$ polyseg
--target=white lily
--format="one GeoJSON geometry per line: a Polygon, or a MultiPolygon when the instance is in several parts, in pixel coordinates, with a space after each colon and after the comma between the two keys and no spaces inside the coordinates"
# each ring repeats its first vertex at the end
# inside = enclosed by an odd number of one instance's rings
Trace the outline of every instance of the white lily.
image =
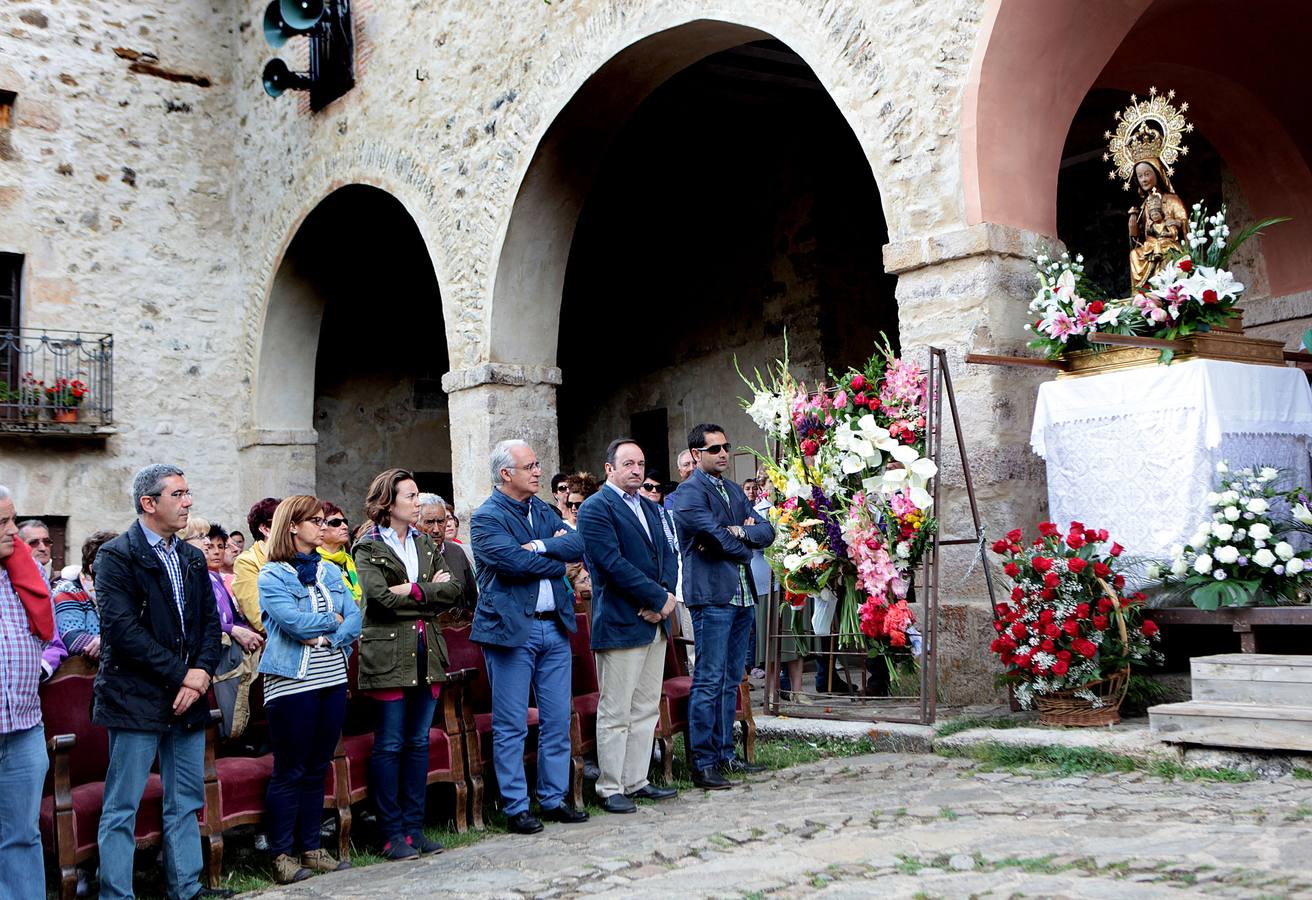
{"type": "Polygon", "coordinates": [[[1312,512],[1305,503],[1297,503],[1291,511],[1293,516],[1300,524],[1312,526],[1312,512]]]}

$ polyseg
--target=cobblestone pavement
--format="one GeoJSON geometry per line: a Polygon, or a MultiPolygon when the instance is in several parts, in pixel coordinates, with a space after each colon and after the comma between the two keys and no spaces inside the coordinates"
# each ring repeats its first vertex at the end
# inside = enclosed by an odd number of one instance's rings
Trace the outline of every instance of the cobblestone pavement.
{"type": "Polygon", "coordinates": [[[523,897],[797,897],[808,896],[1140,898],[1169,896],[1312,897],[1312,781],[1293,778],[1243,783],[1167,781],[1140,773],[1051,779],[973,771],[969,760],[920,755],[880,754],[829,760],[758,776],[725,792],[686,791],[676,801],[642,806],[635,816],[596,815],[584,826],[550,825],[538,836],[500,835],[438,856],[317,877],[300,885],[264,892],[264,898],[523,897]]]}

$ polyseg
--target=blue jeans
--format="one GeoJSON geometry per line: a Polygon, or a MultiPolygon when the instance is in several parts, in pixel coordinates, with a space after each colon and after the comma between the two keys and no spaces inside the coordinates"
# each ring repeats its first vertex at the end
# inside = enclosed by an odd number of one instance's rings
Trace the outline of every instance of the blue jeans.
{"type": "Polygon", "coordinates": [[[738,688],[745,670],[746,649],[755,612],[754,607],[741,607],[728,604],[690,607],[695,637],[696,661],[688,703],[689,734],[694,766],[698,769],[709,769],[734,758],[733,729],[738,688]]]}
{"type": "Polygon", "coordinates": [[[570,730],[572,686],[572,656],[568,635],[556,621],[534,619],[528,641],[521,647],[509,648],[488,645],[483,647],[492,694],[493,763],[506,816],[514,816],[529,809],[524,763],[530,686],[535,694],[539,715],[537,774],[537,797],[542,809],[563,806],[569,783],[571,756],[570,730]]]}
{"type": "Polygon", "coordinates": [[[266,795],[266,817],[269,852],[274,857],[284,854],[293,855],[296,848],[302,853],[320,848],[320,833],[327,771],[341,735],[345,715],[347,688],[344,684],[282,696],[265,704],[274,764],[266,795]]]}
{"type": "Polygon", "coordinates": [[[0,734],[0,797],[5,798],[0,804],[0,884],[6,897],[16,900],[45,900],[45,875],[38,821],[43,785],[48,766],[43,727],[38,725],[21,731],[0,734]]]}
{"type": "Polygon", "coordinates": [[[422,834],[429,762],[429,734],[437,701],[429,684],[404,689],[402,698],[394,701],[380,701],[373,749],[370,761],[370,783],[378,818],[378,828],[384,840],[393,842],[422,834]]]}
{"type": "Polygon", "coordinates": [[[156,754],[163,786],[164,864],[168,896],[174,900],[189,900],[201,890],[202,855],[197,815],[204,805],[203,780],[205,737],[204,729],[184,730],[178,727],[164,732],[109,728],[109,758],[98,837],[100,866],[100,897],[105,900],[133,897],[134,830],[137,812],[156,754]]]}

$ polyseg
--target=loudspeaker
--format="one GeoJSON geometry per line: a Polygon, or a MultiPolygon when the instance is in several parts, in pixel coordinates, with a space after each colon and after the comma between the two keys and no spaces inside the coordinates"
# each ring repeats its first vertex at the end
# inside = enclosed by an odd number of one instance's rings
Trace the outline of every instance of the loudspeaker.
{"type": "Polygon", "coordinates": [[[313,28],[323,17],[325,13],[325,0],[280,0],[279,7],[281,18],[288,27],[297,33],[303,33],[313,28]]]}
{"type": "Polygon", "coordinates": [[[263,19],[263,32],[267,42],[270,46],[276,49],[284,46],[289,38],[294,35],[282,18],[280,11],[280,0],[271,0],[265,12],[263,19]]]}
{"type": "Polygon", "coordinates": [[[307,90],[310,86],[311,79],[305,74],[290,71],[286,63],[282,59],[276,58],[266,64],[262,74],[262,81],[265,92],[270,96],[276,98],[282,95],[286,90],[307,90]]]}

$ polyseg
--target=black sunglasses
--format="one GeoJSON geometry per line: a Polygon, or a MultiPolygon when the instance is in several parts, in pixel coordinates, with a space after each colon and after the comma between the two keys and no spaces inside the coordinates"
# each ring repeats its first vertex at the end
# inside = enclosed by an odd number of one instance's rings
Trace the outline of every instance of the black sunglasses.
{"type": "Polygon", "coordinates": [[[582,504],[582,501],[566,501],[566,506],[567,508],[576,510],[580,508],[582,504]]]}
{"type": "Polygon", "coordinates": [[[645,482],[641,485],[641,489],[650,492],[660,492],[660,485],[652,482],[645,482]]]}
{"type": "Polygon", "coordinates": [[[717,454],[723,451],[727,452],[732,450],[733,445],[728,442],[721,444],[709,445],[702,448],[697,448],[698,452],[705,452],[713,454],[717,454]]]}
{"type": "Polygon", "coordinates": [[[328,518],[324,523],[325,526],[333,528],[348,524],[346,519],[340,517],[328,518]]]}

